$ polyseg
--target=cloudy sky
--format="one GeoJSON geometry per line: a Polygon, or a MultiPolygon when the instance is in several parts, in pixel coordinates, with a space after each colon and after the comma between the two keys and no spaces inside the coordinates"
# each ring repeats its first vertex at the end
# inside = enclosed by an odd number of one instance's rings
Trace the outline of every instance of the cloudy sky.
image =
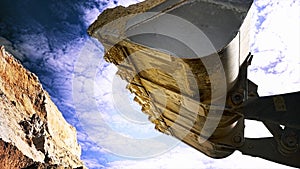
{"type": "MultiPolygon", "coordinates": [[[[67,121],[76,127],[78,131],[78,139],[82,148],[82,158],[89,168],[112,168],[117,169],[122,168],[126,169],[155,168],[167,169],[180,168],[272,168],[290,168],[285,166],[257,158],[242,155],[238,152],[224,159],[214,160],[191,148],[170,138],[166,138],[152,129],[153,125],[147,122],[145,116],[141,115],[138,106],[130,99],[134,98],[124,89],[125,85],[115,75],[116,67],[103,61],[103,46],[94,39],[88,37],[86,33],[87,28],[105,8],[121,5],[127,6],[139,0],[98,0],[76,1],[66,0],[62,2],[53,1],[25,0],[16,4],[8,0],[1,0],[0,5],[4,9],[0,11],[0,42],[8,47],[25,67],[37,74],[44,87],[50,94],[53,100],[62,112],[67,121]],[[158,148],[154,146],[151,158],[136,159],[128,158],[133,154],[125,154],[137,148],[133,146],[126,146],[130,141],[118,140],[121,136],[147,140],[153,138],[158,138],[168,142],[169,146],[162,148],[169,151],[158,152],[160,146],[166,146],[157,144],[158,148]],[[134,114],[124,114],[117,106],[119,97],[115,93],[125,93],[124,103],[123,108],[129,110],[134,114]],[[121,145],[117,150],[113,149],[115,145],[121,145]],[[86,127],[86,123],[93,124],[86,127]],[[128,118],[130,116],[138,119],[128,118]]],[[[263,96],[298,91],[300,90],[300,11],[300,0],[256,0],[254,4],[255,10],[253,17],[252,42],[251,49],[254,55],[253,61],[249,71],[249,78],[259,85],[259,94],[263,96]]],[[[262,124],[248,121],[246,125],[246,137],[257,137],[268,136],[269,134],[262,124]]],[[[148,147],[140,150],[148,150],[148,147]]],[[[144,142],[140,146],[145,146],[144,142]]]]}

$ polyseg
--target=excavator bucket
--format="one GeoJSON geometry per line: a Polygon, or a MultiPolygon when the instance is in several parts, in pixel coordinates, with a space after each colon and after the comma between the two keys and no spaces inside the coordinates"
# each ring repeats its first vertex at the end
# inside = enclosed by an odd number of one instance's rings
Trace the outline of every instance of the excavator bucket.
{"type": "Polygon", "coordinates": [[[250,37],[251,11],[252,0],[235,0],[231,1],[215,0],[148,0],[125,8],[120,6],[113,9],[106,9],[88,29],[88,33],[99,40],[104,46],[106,52],[104,58],[118,67],[118,75],[128,82],[127,88],[136,95],[134,100],[140,104],[143,112],[147,114],[157,130],[177,138],[198,150],[213,158],[223,158],[233,153],[236,147],[241,146],[244,138],[244,120],[242,115],[231,110],[242,103],[245,97],[243,87],[240,82],[245,81],[243,72],[248,72],[242,69],[250,50],[249,41],[250,37]]]}
{"type": "Polygon", "coordinates": [[[114,64],[118,67],[118,75],[128,83],[127,87],[135,96],[134,100],[140,104],[143,112],[149,116],[149,120],[155,124],[155,128],[161,132],[172,136],[213,158],[223,158],[228,156],[236,150],[240,151],[244,154],[259,157],[279,163],[299,168],[300,164],[299,158],[300,154],[300,124],[298,103],[300,98],[300,92],[264,97],[259,97],[257,93],[257,85],[247,79],[247,68],[251,63],[252,57],[249,45],[252,10],[252,0],[148,0],[125,8],[121,6],[105,10],[89,28],[88,33],[99,40],[105,47],[105,60],[114,64]],[[244,123],[245,119],[261,121],[274,137],[265,138],[244,138],[244,123]]]}

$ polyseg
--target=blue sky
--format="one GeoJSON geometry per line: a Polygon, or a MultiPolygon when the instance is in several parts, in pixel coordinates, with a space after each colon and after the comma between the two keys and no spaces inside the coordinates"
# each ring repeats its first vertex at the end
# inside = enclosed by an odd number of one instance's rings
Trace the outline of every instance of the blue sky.
{"type": "MultiPolygon", "coordinates": [[[[127,0],[111,1],[103,0],[71,1],[67,0],[62,3],[54,3],[54,1],[25,1],[16,6],[8,0],[3,0],[0,4],[6,7],[0,14],[4,16],[0,20],[0,35],[6,39],[1,38],[0,42],[6,45],[21,61],[27,68],[38,75],[44,87],[50,94],[53,100],[61,111],[68,122],[75,126],[78,131],[78,139],[82,148],[82,157],[89,168],[133,168],[160,168],[164,169],[181,168],[289,168],[262,159],[244,156],[237,152],[227,158],[219,160],[214,160],[191,148],[181,143],[166,152],[161,152],[151,158],[135,159],[117,156],[104,146],[98,146],[91,140],[97,136],[101,136],[109,130],[124,136],[146,139],[162,135],[152,129],[154,125],[145,122],[142,115],[139,120],[143,123],[136,123],[125,118],[124,114],[115,106],[117,98],[113,98],[112,92],[129,92],[122,89],[125,85],[115,79],[116,67],[103,61],[103,46],[94,39],[89,38],[86,33],[86,29],[105,8],[120,5],[126,6],[137,1],[133,0],[127,0]],[[87,135],[77,118],[85,112],[90,112],[94,115],[101,115],[103,122],[107,128],[103,128],[102,132],[95,130],[94,135],[87,135]],[[118,91],[113,86],[119,86],[118,91]]],[[[300,1],[276,0],[256,0],[254,4],[256,8],[253,18],[252,50],[254,57],[252,64],[249,68],[249,78],[259,85],[259,94],[263,96],[291,92],[300,90],[300,32],[300,1]]],[[[248,121],[246,125],[246,136],[253,137],[265,136],[269,134],[262,124],[248,121]]],[[[129,99],[125,101],[133,105],[125,108],[138,114],[138,106],[129,99]]],[[[125,145],[124,140],[117,140],[119,144],[125,145]]],[[[169,140],[174,146],[178,143],[173,140],[169,140]]],[[[125,146],[124,151],[131,149],[125,146]]]]}

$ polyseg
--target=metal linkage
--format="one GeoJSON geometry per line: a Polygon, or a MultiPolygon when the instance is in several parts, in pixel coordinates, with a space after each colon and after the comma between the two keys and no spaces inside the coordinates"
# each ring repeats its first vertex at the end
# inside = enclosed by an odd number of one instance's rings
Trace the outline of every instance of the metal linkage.
{"type": "Polygon", "coordinates": [[[278,95],[263,97],[259,97],[257,93],[257,86],[247,79],[247,68],[250,64],[253,56],[249,54],[246,60],[242,65],[240,71],[239,85],[238,89],[243,91],[243,96],[240,91],[232,94],[232,102],[238,105],[234,111],[243,114],[244,118],[263,122],[266,127],[274,137],[258,138],[244,138],[242,146],[235,148],[244,154],[258,157],[282,164],[288,165],[294,167],[300,168],[300,110],[299,108],[300,92],[278,95]]]}
{"type": "Polygon", "coordinates": [[[264,123],[264,124],[274,137],[268,138],[262,138],[252,139],[246,138],[243,146],[239,147],[239,149],[243,154],[260,157],[268,160],[287,165],[299,168],[300,166],[300,150],[299,146],[300,142],[299,140],[300,134],[300,112],[298,106],[300,98],[300,92],[295,93],[272,96],[264,97],[259,97],[255,99],[250,99],[243,104],[239,111],[244,113],[246,119],[256,120],[264,123]]]}

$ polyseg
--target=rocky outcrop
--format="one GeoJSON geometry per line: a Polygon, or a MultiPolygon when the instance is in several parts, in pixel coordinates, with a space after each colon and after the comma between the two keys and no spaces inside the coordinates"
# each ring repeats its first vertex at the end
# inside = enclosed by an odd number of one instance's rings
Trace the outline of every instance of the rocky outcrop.
{"type": "Polygon", "coordinates": [[[5,51],[5,47],[1,46],[0,57],[0,142],[0,168],[4,169],[19,168],[76,168],[84,167],[83,163],[80,159],[81,150],[76,138],[76,129],[67,123],[60,112],[51,100],[49,95],[42,87],[36,75],[25,69],[12,55],[5,51]]]}

